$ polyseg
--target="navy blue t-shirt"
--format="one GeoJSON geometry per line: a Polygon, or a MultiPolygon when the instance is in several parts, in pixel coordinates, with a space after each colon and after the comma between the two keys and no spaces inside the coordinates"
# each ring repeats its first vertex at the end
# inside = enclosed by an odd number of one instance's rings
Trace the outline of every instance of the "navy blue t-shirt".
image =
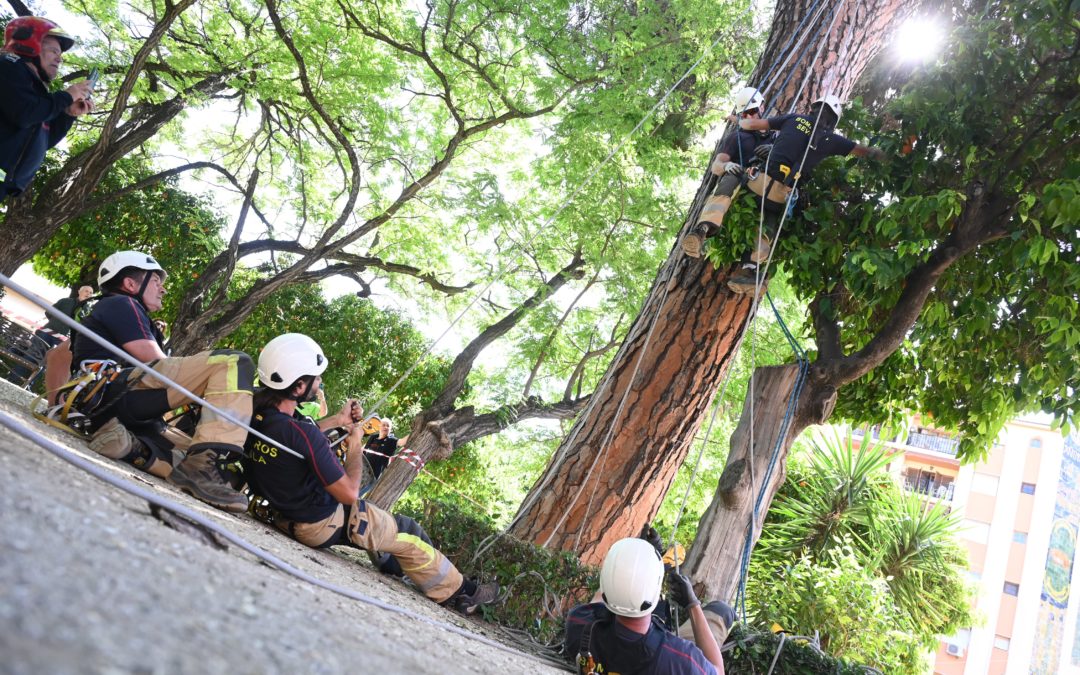
{"type": "MultiPolygon", "coordinates": [[[[90,314],[82,320],[82,324],[100,335],[115,346],[122,349],[124,344],[137,340],[154,340],[163,348],[164,339],[160,331],[155,327],[142,303],[129,295],[115,294],[104,297],[95,304],[90,314]]],[[[77,335],[73,347],[73,365],[76,369],[83,360],[119,360],[116,356],[87,337],[77,335]]]]}
{"type": "Polygon", "coordinates": [[[776,175],[774,169],[782,164],[793,168],[789,177],[789,183],[794,180],[794,176],[799,170],[799,163],[806,152],[805,162],[802,166],[800,182],[805,182],[813,168],[829,156],[847,156],[857,144],[834,132],[823,133],[820,128],[807,153],[807,145],[814,127],[814,118],[805,115],[790,114],[784,116],[768,118],[769,129],[778,130],[769,161],[770,174],[776,175]]]}
{"type": "Polygon", "coordinates": [[[770,132],[766,133],[749,131],[738,129],[727,134],[722,141],[720,151],[728,155],[731,160],[744,166],[748,166],[756,159],[753,151],[758,147],[772,142],[774,134],[770,132]]]}
{"type": "Polygon", "coordinates": [[[75,120],[65,112],[74,100],[65,90],[53,93],[27,65],[27,60],[5,51],[0,57],[0,80],[4,92],[0,99],[0,172],[6,175],[0,180],[0,200],[9,195],[16,195],[25,190],[42,163],[47,150],[60,142],[69,131],[75,120]]]}
{"type": "Polygon", "coordinates": [[[600,602],[575,607],[568,614],[566,624],[566,654],[575,661],[581,648],[582,633],[589,624],[593,624],[589,649],[598,666],[597,672],[624,675],[715,675],[717,670],[696,645],[663,629],[654,617],[649,632],[643,636],[614,621],[614,615],[600,602]]]}
{"type": "Polygon", "coordinates": [[[287,519],[302,522],[318,522],[330,516],[340,503],[324,488],[345,476],[345,471],[322,431],[308,417],[287,415],[274,408],[257,411],[252,421],[252,428],[304,456],[303,460],[249,433],[245,446],[244,471],[257,493],[268,501],[274,509],[287,519]]]}

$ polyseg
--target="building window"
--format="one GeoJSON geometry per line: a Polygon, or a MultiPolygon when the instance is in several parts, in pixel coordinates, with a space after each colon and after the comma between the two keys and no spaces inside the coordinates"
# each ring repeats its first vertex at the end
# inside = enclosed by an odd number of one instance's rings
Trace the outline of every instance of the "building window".
{"type": "Polygon", "coordinates": [[[1034,483],[1021,483],[1021,493],[1030,495],[1034,495],[1036,486],[1034,483]]]}
{"type": "Polygon", "coordinates": [[[1040,438],[1032,438],[1029,443],[1030,448],[1042,448],[1042,442],[1040,438]]]}
{"type": "Polygon", "coordinates": [[[1011,642],[1009,638],[1004,636],[996,635],[993,644],[994,648],[1005,651],[1009,651],[1010,642],[1011,642]]]}
{"type": "Polygon", "coordinates": [[[1018,595],[1019,585],[1016,583],[1005,581],[1003,588],[1003,592],[1007,595],[1014,596],[1014,597],[1018,595]]]}
{"type": "Polygon", "coordinates": [[[1013,542],[1021,544],[1027,544],[1027,533],[1018,531],[1014,531],[1013,536],[1013,542]]]}
{"type": "Polygon", "coordinates": [[[997,476],[977,472],[972,475],[971,492],[992,496],[996,495],[998,490],[999,480],[997,476]]]}
{"type": "Polygon", "coordinates": [[[974,542],[984,544],[988,543],[990,527],[991,526],[987,523],[966,519],[962,522],[961,535],[974,542]]]}

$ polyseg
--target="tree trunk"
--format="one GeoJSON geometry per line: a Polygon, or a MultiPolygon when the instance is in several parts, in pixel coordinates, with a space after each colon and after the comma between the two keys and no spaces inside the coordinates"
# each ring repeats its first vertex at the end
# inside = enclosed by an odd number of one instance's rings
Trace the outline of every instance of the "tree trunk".
{"type": "Polygon", "coordinates": [[[709,401],[737,349],[752,299],[732,294],[725,285],[727,270],[716,270],[709,263],[685,258],[680,248],[670,256],[644,308],[590,402],[557,453],[563,460],[552,463],[527,498],[536,502],[518,515],[512,533],[521,538],[579,552],[585,561],[598,562],[612,542],[647,523],[655,513],[708,410],[709,401]],[[629,387],[630,392],[620,413],[621,396],[629,387]],[[651,340],[647,334],[657,317],[651,340]]]}
{"type": "Polygon", "coordinates": [[[787,454],[797,436],[808,426],[824,422],[832,412],[836,399],[836,390],[819,379],[820,373],[811,373],[793,410],[787,432],[781,440],[782,425],[800,368],[790,364],[757,368],[750,383],[739,423],[731,438],[728,460],[718,484],[714,499],[699,523],[695,544],[691,547],[683,570],[694,579],[702,598],[732,599],[740,577],[742,556],[746,547],[747,528],[752,526],[751,548],[760,535],[762,522],[773,497],[785,479],[787,454]],[[764,483],[765,490],[754,519],[754,508],[764,483]]]}
{"type": "MultiPolygon", "coordinates": [[[[749,298],[733,298],[724,285],[728,270],[716,271],[709,264],[686,259],[680,247],[674,246],[639,315],[586,410],[517,514],[511,532],[522,539],[578,552],[585,562],[598,563],[613,541],[633,534],[656,513],[707,411],[707,406],[736,352],[751,306],[749,298]],[[616,415],[625,388],[632,387],[624,412],[616,415]],[[645,336],[657,315],[655,333],[646,348],[645,336]],[[641,357],[641,372],[635,380],[630,376],[641,357]],[[603,443],[610,424],[615,430],[609,443],[603,443]]],[[[899,0],[870,0],[860,3],[825,0],[826,7],[808,32],[811,37],[774,79],[774,88],[765,92],[777,111],[786,112],[807,77],[798,108],[806,111],[811,100],[827,92],[845,99],[893,24],[916,6],[899,0]],[[816,35],[827,35],[817,61],[810,62],[819,45],[816,35]],[[836,9],[832,32],[826,32],[836,9]],[[796,64],[800,53],[808,55],[796,64]]],[[[771,35],[752,79],[757,85],[773,64],[781,65],[784,49],[812,3],[807,0],[779,0],[775,11],[771,35]]],[[[714,180],[707,172],[683,228],[694,222],[714,180]]],[[[698,548],[713,547],[712,541],[699,535],[698,548]]],[[[712,585],[726,588],[731,584],[716,577],[712,585]]]]}

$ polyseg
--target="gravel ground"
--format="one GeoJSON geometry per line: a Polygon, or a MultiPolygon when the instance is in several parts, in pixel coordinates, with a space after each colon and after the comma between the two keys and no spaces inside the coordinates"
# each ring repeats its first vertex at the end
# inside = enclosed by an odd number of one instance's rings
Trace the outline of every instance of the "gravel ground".
{"type": "MultiPolygon", "coordinates": [[[[0,426],[0,673],[344,673],[555,673],[561,671],[528,654],[498,648],[448,630],[313,586],[267,565],[231,544],[224,552],[195,536],[172,529],[151,514],[148,502],[113,487],[53,455],[40,446],[0,426]]],[[[162,481],[91,453],[79,439],[32,420],[16,392],[0,384],[0,416],[17,415],[22,422],[113,474],[208,516],[244,539],[316,577],[521,650],[494,626],[443,609],[402,583],[374,572],[361,552],[311,550],[252,519],[226,514],[201,504],[162,481]]]]}

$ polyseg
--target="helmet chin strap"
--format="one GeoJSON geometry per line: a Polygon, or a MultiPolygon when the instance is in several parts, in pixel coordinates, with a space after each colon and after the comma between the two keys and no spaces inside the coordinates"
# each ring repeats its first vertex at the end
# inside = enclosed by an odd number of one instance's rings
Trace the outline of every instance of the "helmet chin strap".
{"type": "Polygon", "coordinates": [[[299,379],[304,382],[304,388],[300,393],[296,394],[288,393],[287,398],[297,401],[297,403],[304,403],[316,400],[316,396],[313,385],[316,376],[305,376],[299,379]]]}

